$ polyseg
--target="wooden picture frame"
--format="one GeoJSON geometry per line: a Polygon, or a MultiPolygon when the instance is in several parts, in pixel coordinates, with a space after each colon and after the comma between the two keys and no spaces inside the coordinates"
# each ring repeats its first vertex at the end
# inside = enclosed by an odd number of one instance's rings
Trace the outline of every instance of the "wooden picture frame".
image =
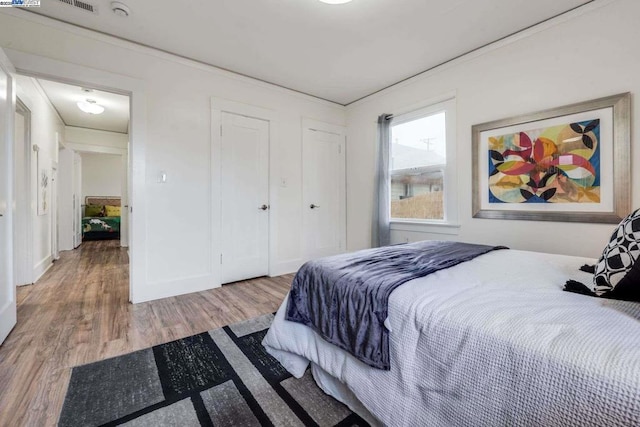
{"type": "Polygon", "coordinates": [[[604,223],[617,223],[630,212],[631,191],[630,162],[630,94],[625,93],[612,96],[472,126],[473,218],[604,223]]]}

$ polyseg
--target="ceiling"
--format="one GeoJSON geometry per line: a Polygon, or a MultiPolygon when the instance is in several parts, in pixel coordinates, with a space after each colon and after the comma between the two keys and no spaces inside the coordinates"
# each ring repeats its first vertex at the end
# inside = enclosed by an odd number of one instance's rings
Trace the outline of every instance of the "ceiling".
{"type": "Polygon", "coordinates": [[[123,133],[128,133],[129,119],[129,97],[122,95],[96,90],[89,93],[83,91],[81,87],[45,80],[37,79],[47,96],[67,126],[71,126],[123,133]],[[88,98],[94,100],[106,109],[102,114],[96,115],[85,113],[78,108],[77,102],[86,100],[88,98]]]}
{"type": "Polygon", "coordinates": [[[155,0],[121,0],[131,8],[130,17],[124,18],[111,13],[110,0],[82,0],[97,7],[97,13],[91,13],[56,0],[48,0],[30,11],[112,35],[345,105],[454,58],[584,4],[594,0],[357,0],[341,5],[330,5],[314,0],[198,0],[186,2],[159,2],[155,0]]]}

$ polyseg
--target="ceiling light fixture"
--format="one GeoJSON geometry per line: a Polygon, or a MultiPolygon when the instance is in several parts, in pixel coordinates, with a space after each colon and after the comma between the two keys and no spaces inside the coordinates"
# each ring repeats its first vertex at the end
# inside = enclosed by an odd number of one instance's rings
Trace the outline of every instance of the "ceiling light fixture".
{"type": "Polygon", "coordinates": [[[349,2],[353,0],[320,0],[321,2],[334,5],[337,4],[344,4],[349,2]]]}
{"type": "Polygon", "coordinates": [[[117,1],[113,1],[112,3],[111,1],[111,8],[113,13],[118,16],[123,17],[127,17],[130,15],[130,11],[129,7],[125,4],[121,2],[117,1]]]}
{"type": "Polygon", "coordinates": [[[86,101],[81,101],[77,102],[78,108],[82,111],[89,114],[95,114],[95,115],[104,113],[105,108],[104,107],[96,103],[96,101],[91,99],[87,99],[86,101]]]}

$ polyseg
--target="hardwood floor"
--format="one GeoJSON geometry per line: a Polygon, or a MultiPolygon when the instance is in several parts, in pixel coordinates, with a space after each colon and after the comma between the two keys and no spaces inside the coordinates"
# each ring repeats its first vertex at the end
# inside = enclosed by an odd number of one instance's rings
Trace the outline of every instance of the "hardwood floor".
{"type": "Polygon", "coordinates": [[[71,367],[101,360],[209,330],[276,310],[289,290],[292,275],[269,278],[260,278],[228,285],[218,289],[133,305],[128,302],[128,259],[126,249],[120,248],[117,241],[85,242],[78,250],[62,253],[60,258],[37,284],[18,288],[18,323],[0,349],[0,426],[43,426],[56,424],[64,400],[71,367]]]}

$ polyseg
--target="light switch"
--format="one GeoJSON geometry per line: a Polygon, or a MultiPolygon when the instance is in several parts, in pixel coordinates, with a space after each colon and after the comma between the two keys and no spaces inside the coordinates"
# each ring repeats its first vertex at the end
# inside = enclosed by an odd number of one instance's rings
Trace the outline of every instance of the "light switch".
{"type": "Polygon", "coordinates": [[[166,183],[167,181],[167,173],[163,171],[161,171],[158,176],[158,182],[161,183],[166,183]]]}
{"type": "Polygon", "coordinates": [[[280,180],[280,186],[284,188],[286,188],[288,184],[287,178],[283,177],[281,177],[280,180]]]}

